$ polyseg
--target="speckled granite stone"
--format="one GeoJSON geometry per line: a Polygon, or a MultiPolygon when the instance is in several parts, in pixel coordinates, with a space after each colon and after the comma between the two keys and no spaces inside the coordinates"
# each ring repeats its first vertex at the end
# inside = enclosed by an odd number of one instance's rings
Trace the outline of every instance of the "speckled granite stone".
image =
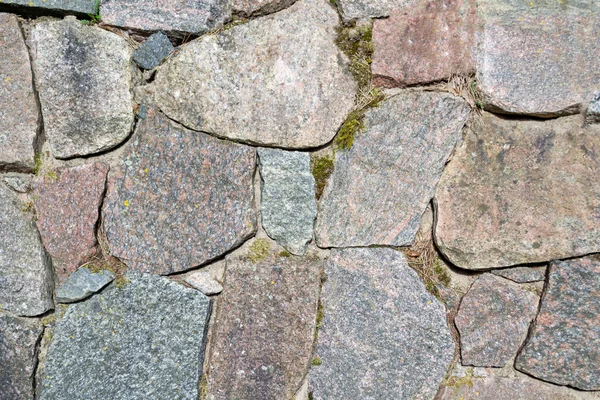
{"type": "Polygon", "coordinates": [[[600,92],[599,92],[597,93],[596,93],[592,101],[589,105],[586,112],[586,122],[589,123],[600,123],[600,92]]]}
{"type": "Polygon", "coordinates": [[[315,230],[317,244],[321,247],[339,247],[366,246],[375,244],[400,246],[411,244],[419,227],[422,215],[430,201],[445,164],[456,144],[460,140],[462,128],[468,117],[470,108],[461,98],[445,93],[419,92],[409,92],[394,97],[367,111],[365,118],[366,131],[356,135],[352,149],[337,153],[335,163],[335,168],[321,199],[315,230]]]}
{"type": "Polygon", "coordinates": [[[112,285],[101,294],[82,302],[70,305],[63,318],[57,323],[47,356],[42,380],[40,400],[68,400],[107,399],[121,400],[140,399],[163,399],[194,400],[198,399],[198,386],[204,355],[204,334],[211,307],[209,299],[198,291],[185,287],[166,278],[135,273],[126,275],[128,281],[120,287],[112,285]]]}
{"type": "Polygon", "coordinates": [[[40,115],[33,87],[33,77],[27,48],[16,16],[0,13],[0,166],[0,170],[7,169],[32,170],[34,166],[34,143],[39,129],[40,115]]]}
{"type": "Polygon", "coordinates": [[[107,270],[103,270],[94,274],[86,267],[81,267],[71,274],[65,283],[57,289],[55,300],[60,303],[70,303],[82,300],[97,292],[112,282],[115,277],[113,273],[107,270]]]}
{"type": "Polygon", "coordinates": [[[332,139],[354,105],[356,85],[347,67],[346,59],[335,44],[339,19],[335,11],[324,0],[300,0],[284,11],[245,23],[213,35],[206,35],[182,47],[178,53],[158,69],[155,81],[151,86],[158,106],[166,115],[190,128],[210,133],[217,136],[260,145],[290,148],[305,148],[321,146],[332,139]]]}
{"type": "Polygon", "coordinates": [[[232,0],[233,13],[246,17],[269,14],[279,11],[288,7],[295,3],[297,0],[232,0]]]}
{"type": "Polygon", "coordinates": [[[561,259],[600,251],[600,125],[590,125],[581,129],[581,117],[575,116],[544,121],[504,119],[486,112],[466,136],[464,143],[447,166],[436,190],[435,201],[437,208],[436,242],[440,251],[455,265],[467,269],[487,269],[561,259]]]}
{"type": "Polygon", "coordinates": [[[131,51],[127,41],[118,35],[95,26],[85,26],[71,16],[61,21],[45,21],[36,23],[33,28],[29,40],[31,47],[36,84],[41,104],[44,121],[44,127],[53,155],[58,158],[68,158],[95,153],[113,148],[128,137],[134,120],[132,95],[134,66],[131,60],[131,51]]]}
{"type": "Polygon", "coordinates": [[[134,61],[143,69],[150,70],[156,67],[168,56],[173,52],[174,48],[169,39],[163,32],[157,32],[149,37],[139,48],[134,51],[133,56],[134,61]]]}
{"type": "Polygon", "coordinates": [[[413,6],[422,0],[336,0],[342,18],[347,21],[368,18],[376,18],[389,16],[393,11],[401,8],[413,6]]]}
{"type": "Polygon", "coordinates": [[[549,280],[534,327],[529,339],[516,360],[516,368],[535,377],[560,385],[567,385],[584,390],[600,390],[600,331],[598,325],[600,318],[600,256],[590,256],[584,258],[552,262],[550,265],[549,280]]]}
{"type": "Polygon", "coordinates": [[[271,400],[290,399],[300,387],[310,365],[322,268],[322,261],[314,255],[303,257],[281,257],[277,254],[267,253],[262,258],[233,256],[227,258],[227,283],[217,305],[216,330],[212,339],[213,344],[209,374],[209,398],[222,399],[252,399],[271,400]]]}
{"type": "Polygon", "coordinates": [[[256,163],[256,152],[253,148],[217,139],[203,133],[189,131],[170,121],[157,111],[150,110],[146,119],[140,121],[136,132],[128,144],[119,165],[110,172],[106,199],[103,210],[104,221],[111,252],[129,265],[142,271],[163,274],[185,270],[200,265],[221,255],[242,243],[256,231],[256,213],[254,209],[253,175],[256,163]]]}
{"type": "Polygon", "coordinates": [[[34,384],[33,379],[36,364],[37,344],[43,331],[43,327],[37,320],[13,317],[6,314],[0,313],[0,366],[0,398],[4,400],[34,399],[33,388],[34,384]]]}
{"type": "Polygon", "coordinates": [[[515,284],[489,274],[483,274],[473,284],[462,300],[457,314],[455,318],[455,324],[460,335],[462,364],[470,366],[493,367],[504,367],[515,355],[526,338],[530,323],[535,318],[539,301],[539,297],[515,284]]]}
{"type": "Polygon", "coordinates": [[[210,272],[203,269],[198,271],[193,272],[186,276],[185,282],[206,295],[213,295],[222,292],[223,286],[214,278],[210,272]]]}
{"type": "Polygon", "coordinates": [[[502,269],[496,269],[491,271],[491,273],[500,276],[518,283],[536,282],[545,280],[546,270],[547,266],[543,266],[539,267],[518,267],[502,269]]]}
{"type": "Polygon", "coordinates": [[[325,267],[327,279],[322,288],[321,299],[324,316],[318,334],[318,342],[316,353],[322,360],[322,364],[311,368],[309,379],[309,388],[315,400],[343,399],[347,400],[404,399],[431,399],[435,396],[439,386],[453,358],[455,345],[446,322],[446,313],[443,305],[429,293],[415,271],[408,266],[406,258],[401,252],[386,248],[333,249],[325,267]]]}
{"type": "Polygon", "coordinates": [[[2,0],[0,3],[0,9],[6,10],[10,12],[27,13],[46,15],[50,14],[53,15],[72,14],[86,17],[90,14],[97,15],[97,6],[98,0],[2,0]]]}
{"type": "Polygon", "coordinates": [[[62,283],[79,266],[88,261],[97,251],[96,228],[99,216],[99,210],[104,196],[106,176],[109,168],[107,164],[101,163],[93,163],[57,171],[57,180],[47,177],[43,177],[38,180],[34,190],[35,205],[37,218],[36,222],[46,249],[51,256],[58,283],[62,283]]]}
{"type": "Polygon", "coordinates": [[[4,182],[13,190],[20,193],[25,193],[29,192],[32,188],[31,183],[31,176],[23,174],[24,175],[9,175],[4,177],[4,182]]]}

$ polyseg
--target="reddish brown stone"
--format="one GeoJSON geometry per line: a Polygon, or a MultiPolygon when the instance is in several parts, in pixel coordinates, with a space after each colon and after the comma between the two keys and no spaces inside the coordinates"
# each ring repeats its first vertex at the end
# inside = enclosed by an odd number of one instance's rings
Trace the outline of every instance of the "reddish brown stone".
{"type": "Polygon", "coordinates": [[[104,192],[108,165],[101,163],[95,163],[61,170],[57,172],[57,179],[46,177],[38,182],[35,189],[35,205],[38,218],[37,223],[45,247],[52,258],[55,271],[60,283],[64,280],[82,264],[89,260],[95,253],[97,242],[95,234],[95,229],[104,192]]]}

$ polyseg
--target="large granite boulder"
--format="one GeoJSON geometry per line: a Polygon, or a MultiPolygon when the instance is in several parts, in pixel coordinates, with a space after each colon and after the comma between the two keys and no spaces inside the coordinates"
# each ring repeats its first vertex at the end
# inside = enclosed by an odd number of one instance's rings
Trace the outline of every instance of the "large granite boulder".
{"type": "Polygon", "coordinates": [[[104,222],[111,253],[129,265],[142,271],[163,274],[186,270],[218,257],[242,243],[256,231],[256,214],[253,203],[254,197],[253,178],[256,162],[256,152],[253,148],[220,140],[205,134],[187,130],[169,120],[156,110],[149,110],[147,118],[140,121],[136,132],[125,149],[119,166],[110,171],[106,200],[103,209],[104,222]]]}
{"type": "Polygon", "coordinates": [[[166,115],[187,127],[234,140],[268,146],[295,148],[307,148],[323,145],[332,139],[354,105],[356,85],[347,67],[345,58],[334,42],[339,21],[336,12],[323,0],[301,0],[282,12],[252,21],[212,35],[206,35],[187,45],[159,69],[152,87],[157,104],[166,115]]]}
{"type": "Polygon", "coordinates": [[[310,368],[310,389],[315,400],[341,399],[349,400],[378,399],[433,399],[454,355],[455,345],[446,322],[446,313],[443,305],[428,292],[416,272],[408,266],[406,258],[400,251],[384,248],[333,249],[325,267],[327,279],[323,286],[321,296],[323,318],[318,333],[318,342],[316,352],[323,364],[310,368]]]}
{"type": "Polygon", "coordinates": [[[365,118],[366,131],[357,133],[352,149],[336,154],[335,169],[322,196],[315,231],[317,243],[322,247],[346,247],[376,245],[390,245],[399,246],[411,244],[420,225],[421,217],[431,199],[445,164],[458,141],[470,110],[468,104],[458,97],[445,93],[421,92],[408,92],[396,96],[367,111],[365,118]]]}
{"type": "Polygon", "coordinates": [[[600,251],[600,165],[598,157],[600,153],[600,126],[592,124],[582,129],[580,118],[576,116],[544,121],[504,119],[485,112],[480,121],[474,124],[465,141],[445,170],[436,192],[437,215],[436,240],[439,249],[453,264],[466,269],[485,269],[566,258],[600,251]]]}
{"type": "Polygon", "coordinates": [[[54,156],[58,158],[67,158],[92,154],[110,149],[118,145],[129,136],[134,120],[132,94],[134,67],[131,58],[131,50],[126,40],[116,34],[94,26],[85,26],[71,16],[61,21],[44,21],[36,23],[32,30],[29,40],[31,45],[36,85],[39,95],[44,121],[44,129],[54,156]]]}
{"type": "Polygon", "coordinates": [[[13,15],[0,13],[0,154],[0,170],[7,169],[31,170],[34,166],[34,144],[39,128],[40,116],[34,91],[32,73],[28,51],[17,18],[13,15]]]}

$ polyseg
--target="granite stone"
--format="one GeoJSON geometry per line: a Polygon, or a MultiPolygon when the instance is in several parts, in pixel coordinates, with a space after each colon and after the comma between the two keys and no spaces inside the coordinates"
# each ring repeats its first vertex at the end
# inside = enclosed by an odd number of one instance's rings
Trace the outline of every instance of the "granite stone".
{"type": "Polygon", "coordinates": [[[356,84],[347,67],[347,60],[335,44],[339,19],[334,10],[323,0],[300,0],[286,10],[236,26],[213,35],[206,35],[186,45],[173,57],[159,68],[155,80],[151,86],[158,107],[168,116],[189,128],[238,141],[267,146],[290,148],[307,148],[320,146],[329,142],[354,106],[356,84]]]}
{"type": "Polygon", "coordinates": [[[600,126],[592,125],[582,128],[580,116],[572,116],[551,120],[525,120],[505,119],[485,112],[466,136],[465,142],[445,169],[436,191],[435,200],[437,211],[436,242],[440,251],[455,265],[467,269],[487,269],[561,259],[600,251],[600,126]]]}
{"type": "Polygon", "coordinates": [[[306,244],[312,240],[314,223],[317,213],[317,209],[315,197],[315,181],[311,173],[310,156],[307,152],[293,152],[277,149],[262,148],[258,150],[260,171],[262,182],[261,207],[262,224],[267,234],[292,254],[299,255],[304,255],[306,251],[306,244]]]}
{"type": "Polygon", "coordinates": [[[342,17],[346,21],[350,21],[359,19],[388,17],[394,10],[405,8],[418,4],[422,0],[335,0],[338,9],[342,17]]]}
{"type": "Polygon", "coordinates": [[[98,12],[97,5],[99,0],[2,0],[0,3],[0,10],[5,10],[9,12],[32,14],[41,14],[60,15],[71,14],[85,17],[91,14],[95,16],[98,12]]]}
{"type": "Polygon", "coordinates": [[[35,24],[29,38],[32,54],[36,85],[39,95],[44,121],[44,129],[54,156],[61,159],[92,154],[111,149],[119,144],[129,136],[134,119],[132,95],[134,72],[134,66],[131,60],[131,50],[126,40],[116,34],[95,26],[83,25],[73,17],[67,17],[61,21],[43,21],[35,24]]]}
{"type": "Polygon", "coordinates": [[[157,32],[152,35],[137,49],[133,52],[133,59],[142,69],[150,70],[155,68],[167,57],[175,50],[169,39],[163,32],[157,32]]]}
{"type": "Polygon", "coordinates": [[[293,4],[298,0],[233,0],[232,3],[233,12],[236,14],[246,18],[261,15],[270,14],[285,9],[293,4]]]}
{"type": "Polygon", "coordinates": [[[10,169],[15,170],[31,171],[34,166],[34,143],[37,137],[40,121],[40,115],[34,90],[32,72],[27,47],[17,18],[13,15],[0,13],[0,170],[10,169]]]}
{"type": "Polygon", "coordinates": [[[26,175],[8,175],[4,177],[4,181],[8,187],[15,191],[19,193],[25,193],[29,192],[32,188],[30,176],[26,175]]]}
{"type": "Polygon", "coordinates": [[[166,278],[136,273],[125,275],[126,282],[119,286],[111,285],[102,293],[82,302],[70,305],[64,316],[56,325],[45,363],[40,399],[45,400],[111,399],[118,400],[141,399],[182,399],[196,400],[204,353],[204,335],[211,307],[211,301],[199,291],[185,287],[166,278]]]}
{"type": "Polygon", "coordinates": [[[491,271],[491,273],[496,275],[501,276],[517,283],[523,283],[543,281],[545,280],[546,270],[546,266],[542,266],[538,267],[517,267],[502,269],[496,269],[491,271]]]}
{"type": "Polygon", "coordinates": [[[589,105],[586,112],[586,123],[600,123],[600,91],[594,95],[592,102],[589,105]]]}
{"type": "Polygon", "coordinates": [[[254,205],[253,175],[256,163],[256,152],[253,148],[221,140],[202,133],[190,131],[172,122],[159,112],[151,109],[145,119],[139,121],[136,133],[127,144],[118,167],[112,169],[109,175],[107,195],[103,208],[103,217],[111,253],[130,266],[145,272],[164,274],[186,270],[203,264],[240,245],[255,232],[257,226],[254,205]]]}
{"type": "Polygon", "coordinates": [[[107,270],[103,270],[96,273],[91,272],[88,268],[84,266],[73,272],[62,286],[57,289],[56,296],[56,301],[60,303],[71,303],[85,299],[99,291],[113,281],[115,277],[113,273],[107,270]]]}
{"type": "Polygon", "coordinates": [[[489,274],[482,274],[473,284],[462,300],[457,314],[455,318],[455,324],[460,335],[462,364],[471,366],[488,367],[503,367],[514,358],[519,348],[526,338],[529,326],[536,315],[539,299],[535,294],[515,284],[489,274]]]}
{"type": "Polygon", "coordinates": [[[312,367],[309,376],[309,387],[314,400],[339,399],[353,400],[398,399],[433,399],[454,355],[455,345],[446,322],[446,313],[443,305],[429,293],[415,271],[409,267],[406,258],[401,252],[386,248],[356,248],[352,249],[333,249],[325,267],[327,279],[322,288],[321,299],[323,310],[323,318],[319,329],[316,353],[322,360],[322,365],[312,367]]]}
{"type": "Polygon", "coordinates": [[[106,178],[109,167],[104,163],[95,163],[62,169],[56,172],[56,180],[49,177],[40,178],[35,186],[34,193],[36,213],[37,217],[36,224],[40,232],[45,248],[52,258],[57,283],[63,283],[67,277],[81,265],[88,261],[97,252],[96,228],[104,195],[106,178]]]}
{"type": "Polygon", "coordinates": [[[368,110],[365,117],[366,132],[357,133],[351,150],[339,152],[336,156],[335,168],[321,199],[315,230],[317,244],[321,247],[344,247],[378,245],[402,246],[411,244],[419,228],[421,217],[431,199],[445,164],[461,136],[462,129],[469,115],[470,108],[464,100],[447,93],[419,92],[408,92],[391,98],[381,103],[379,107],[368,110]]]}
{"type": "Polygon", "coordinates": [[[37,360],[37,345],[43,331],[43,327],[37,320],[14,317],[0,312],[0,366],[0,399],[7,400],[34,399],[33,389],[34,385],[33,379],[37,360]]]}
{"type": "Polygon", "coordinates": [[[221,293],[223,290],[223,286],[214,278],[210,272],[203,269],[203,270],[196,271],[186,276],[185,282],[206,295],[212,295],[221,293]]]}
{"type": "Polygon", "coordinates": [[[596,255],[582,258],[550,263],[549,279],[532,333],[516,360],[516,368],[534,377],[560,385],[566,385],[584,390],[600,390],[600,331],[597,324],[600,319],[600,257],[596,255]]]}
{"type": "Polygon", "coordinates": [[[0,308],[20,316],[36,316],[44,313],[53,307],[52,295],[53,285],[51,266],[50,260],[46,254],[39,234],[33,221],[32,214],[26,211],[26,207],[19,199],[16,194],[3,184],[0,184],[0,245],[0,308]]]}

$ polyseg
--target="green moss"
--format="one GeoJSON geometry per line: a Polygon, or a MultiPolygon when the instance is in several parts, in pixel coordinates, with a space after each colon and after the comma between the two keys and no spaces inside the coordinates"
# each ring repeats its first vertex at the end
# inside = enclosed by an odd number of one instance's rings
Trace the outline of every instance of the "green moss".
{"type": "Polygon", "coordinates": [[[353,111],[339,129],[334,141],[337,150],[348,150],[352,148],[354,142],[354,138],[356,134],[365,130],[364,119],[364,112],[360,111],[353,111]]]}
{"type": "Polygon", "coordinates": [[[54,313],[43,317],[41,320],[42,324],[46,326],[53,324],[56,320],[56,316],[54,313]]]}
{"type": "Polygon", "coordinates": [[[434,265],[434,271],[439,282],[445,286],[448,287],[451,281],[451,279],[449,275],[445,269],[443,267],[439,258],[435,260],[434,265]]]}
{"type": "Polygon", "coordinates": [[[53,181],[57,181],[58,179],[57,173],[55,171],[51,170],[47,171],[45,175],[47,179],[48,178],[53,181]]]}
{"type": "Polygon", "coordinates": [[[249,252],[248,258],[254,263],[256,263],[265,260],[269,255],[271,251],[270,244],[268,240],[260,238],[254,241],[250,247],[249,252]]]}
{"type": "Polygon", "coordinates": [[[21,205],[21,211],[25,213],[33,212],[34,210],[34,203],[33,201],[29,201],[24,203],[21,205]]]}
{"type": "Polygon", "coordinates": [[[33,171],[35,175],[39,175],[41,171],[43,164],[43,160],[42,155],[41,153],[37,153],[34,158],[34,166],[33,171]]]}
{"type": "Polygon", "coordinates": [[[199,398],[200,400],[204,400],[208,399],[209,391],[209,386],[207,376],[206,374],[202,374],[199,384],[199,398]]]}
{"type": "Polygon", "coordinates": [[[468,368],[464,377],[456,377],[452,376],[448,378],[444,384],[446,386],[450,386],[459,389],[465,385],[472,389],[473,385],[473,368],[468,368]]]}
{"type": "Polygon", "coordinates": [[[334,161],[333,157],[322,157],[318,158],[311,158],[311,171],[313,176],[315,180],[315,192],[317,200],[321,198],[324,189],[330,176],[334,170],[334,161]]]}
{"type": "Polygon", "coordinates": [[[322,359],[318,356],[314,356],[311,361],[311,365],[315,366],[319,366],[322,365],[322,359]]]}
{"type": "Polygon", "coordinates": [[[122,288],[130,282],[125,275],[121,274],[117,276],[116,277],[114,281],[113,281],[116,287],[120,289],[122,288]]]}
{"type": "Polygon", "coordinates": [[[285,250],[284,250],[279,253],[279,257],[285,257],[283,258],[291,257],[292,255],[291,253],[285,250]]]}
{"type": "Polygon", "coordinates": [[[350,61],[349,69],[357,83],[360,89],[370,88],[371,82],[371,66],[374,47],[372,41],[372,24],[357,26],[355,24],[352,26],[342,27],[338,29],[338,34],[336,39],[336,43],[342,52],[346,54],[350,61]]]}

